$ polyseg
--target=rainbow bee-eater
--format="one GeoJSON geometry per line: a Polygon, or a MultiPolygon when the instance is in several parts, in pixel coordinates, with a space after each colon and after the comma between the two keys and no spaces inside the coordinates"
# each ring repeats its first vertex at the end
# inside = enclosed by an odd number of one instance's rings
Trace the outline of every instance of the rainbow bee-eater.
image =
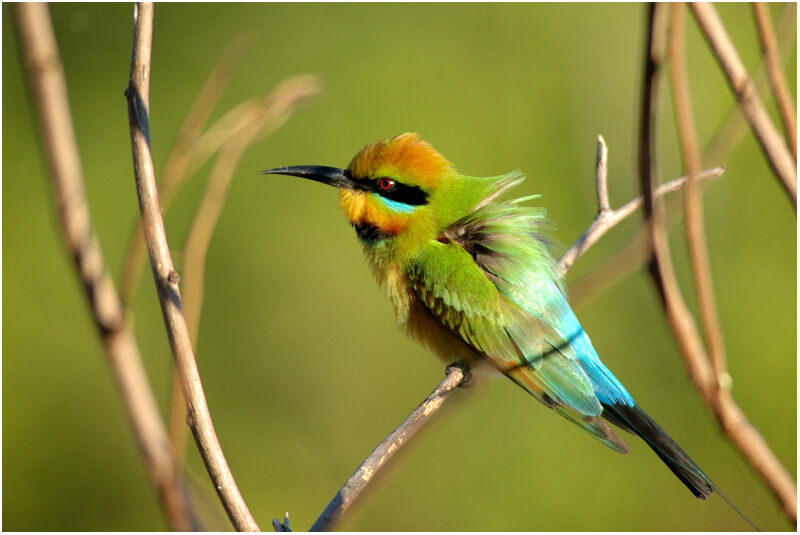
{"type": "Polygon", "coordinates": [[[565,298],[549,243],[542,233],[547,218],[544,209],[523,204],[537,196],[499,202],[498,197],[525,180],[520,170],[493,177],[462,176],[449,161],[415,134],[407,133],[368,144],[352,160],[346,169],[312,165],[278,167],[261,173],[291,175],[337,187],[340,207],[356,232],[372,272],[393,305],[399,325],[448,363],[484,360],[543,403],[620,453],[627,453],[627,445],[608,423],[642,438],[691,492],[702,500],[718,489],[696,464],[639,405],[602,362],[565,298]]]}

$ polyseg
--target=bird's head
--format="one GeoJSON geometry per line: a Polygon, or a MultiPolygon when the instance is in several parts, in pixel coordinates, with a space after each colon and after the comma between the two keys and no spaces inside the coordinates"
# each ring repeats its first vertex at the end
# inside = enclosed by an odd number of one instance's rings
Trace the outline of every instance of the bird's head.
{"type": "Polygon", "coordinates": [[[422,140],[414,133],[406,133],[367,144],[352,160],[346,169],[321,166],[299,166],[281,167],[262,171],[263,174],[281,174],[301,177],[331,185],[338,189],[340,206],[349,222],[355,227],[362,242],[369,247],[388,245],[410,252],[418,245],[435,238],[441,231],[464,215],[485,197],[496,189],[497,177],[489,178],[468,177],[458,173],[451,163],[428,143],[422,140]]]}

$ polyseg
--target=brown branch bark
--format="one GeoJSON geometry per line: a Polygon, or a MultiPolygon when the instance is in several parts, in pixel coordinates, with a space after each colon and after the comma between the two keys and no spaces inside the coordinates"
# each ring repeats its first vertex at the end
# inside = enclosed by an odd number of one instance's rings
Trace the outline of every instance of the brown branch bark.
{"type": "Polygon", "coordinates": [[[714,294],[710,263],[704,228],[702,196],[696,183],[701,166],[700,149],[694,122],[685,62],[685,5],[679,2],[672,5],[668,52],[675,114],[685,172],[689,177],[684,196],[685,225],[693,275],[701,319],[709,353],[719,388],[729,388],[731,380],[727,370],[725,348],[714,294]]]}
{"type": "Polygon", "coordinates": [[[131,138],[134,172],[146,244],[176,369],[180,377],[189,409],[189,421],[203,460],[222,504],[235,528],[242,531],[254,531],[259,529],[242,498],[218,441],[209,412],[188,334],[185,318],[183,314],[177,274],[173,267],[160,210],[149,139],[149,86],[154,8],[152,3],[137,3],[135,10],[130,79],[126,92],[131,138]]]}
{"type": "Polygon", "coordinates": [[[197,530],[199,526],[192,517],[182,485],[181,470],[172,453],[157,403],[142,363],[138,345],[125,319],[121,300],[107,270],[103,254],[92,226],[85,192],[78,147],[69,107],[66,83],[54,33],[46,4],[17,4],[17,13],[27,69],[34,94],[43,139],[50,167],[63,235],[82,282],[136,441],[171,528],[180,531],[197,530]]]}
{"type": "MultiPolygon", "coordinates": [[[[706,164],[724,161],[729,153],[741,142],[749,128],[738,104],[733,107],[724,121],[720,124],[710,142],[704,147],[703,160],[706,164]]],[[[797,29],[797,6],[793,3],[787,3],[781,13],[777,26],[780,59],[784,64],[789,60],[796,41],[797,29]]],[[[763,94],[769,90],[765,63],[763,59],[754,71],[753,81],[758,94],[763,94]]]]}
{"type": "MultiPolygon", "coordinates": [[[[430,418],[444,403],[451,393],[461,384],[465,377],[463,369],[458,366],[448,366],[445,378],[411,414],[403,423],[381,442],[357,469],[335,496],[308,531],[330,531],[341,516],[357,498],[376,474],[389,460],[430,418]]],[[[277,532],[285,530],[278,528],[277,520],[273,520],[277,532]]],[[[288,521],[285,526],[288,532],[288,521]]]]}
{"type": "Polygon", "coordinates": [[[645,62],[640,127],[640,147],[639,170],[640,186],[645,198],[645,223],[649,230],[653,247],[653,261],[650,266],[650,272],[662,300],[668,322],[688,369],[693,383],[729,438],[740,450],[751,465],[771,488],[792,521],[796,523],[796,487],[791,477],[780,463],[763,438],[738,407],[727,389],[720,388],[692,316],[685,303],[675,276],[658,205],[654,204],[652,185],[657,172],[656,159],[655,127],[658,108],[658,88],[664,53],[664,24],[667,5],[650,5],[648,41],[645,62]]]}
{"type": "Polygon", "coordinates": [[[784,187],[795,209],[797,208],[797,186],[796,167],[785,141],[780,135],[770,119],[738,54],[725,29],[714,7],[707,3],[692,3],[691,8],[700,27],[728,79],[729,84],[770,165],[784,187]]]}
{"type": "Polygon", "coordinates": [[[797,152],[796,111],[788,84],[783,71],[779,47],[767,5],[762,2],[754,2],[753,7],[762,50],[773,95],[780,113],[788,143],[795,162],[797,161],[797,152]]]}

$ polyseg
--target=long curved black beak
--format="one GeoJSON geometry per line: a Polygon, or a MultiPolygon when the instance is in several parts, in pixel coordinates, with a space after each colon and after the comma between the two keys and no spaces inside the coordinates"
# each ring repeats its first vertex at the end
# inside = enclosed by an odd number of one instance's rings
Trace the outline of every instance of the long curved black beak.
{"type": "Polygon", "coordinates": [[[261,171],[260,174],[279,174],[299,177],[319,182],[333,186],[337,188],[352,189],[357,189],[359,186],[357,182],[353,180],[348,171],[339,168],[323,166],[308,165],[302,166],[294,166],[280,167],[261,171]]]}

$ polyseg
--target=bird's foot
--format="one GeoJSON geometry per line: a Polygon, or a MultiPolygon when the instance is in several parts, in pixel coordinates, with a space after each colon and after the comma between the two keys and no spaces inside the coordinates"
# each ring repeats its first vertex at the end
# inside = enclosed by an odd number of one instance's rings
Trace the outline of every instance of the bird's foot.
{"type": "Polygon", "coordinates": [[[463,374],[463,380],[459,383],[458,387],[467,387],[471,385],[473,381],[474,377],[471,371],[470,365],[464,360],[460,360],[455,362],[448,365],[445,370],[446,374],[450,373],[451,368],[457,368],[461,370],[463,374]]]}

